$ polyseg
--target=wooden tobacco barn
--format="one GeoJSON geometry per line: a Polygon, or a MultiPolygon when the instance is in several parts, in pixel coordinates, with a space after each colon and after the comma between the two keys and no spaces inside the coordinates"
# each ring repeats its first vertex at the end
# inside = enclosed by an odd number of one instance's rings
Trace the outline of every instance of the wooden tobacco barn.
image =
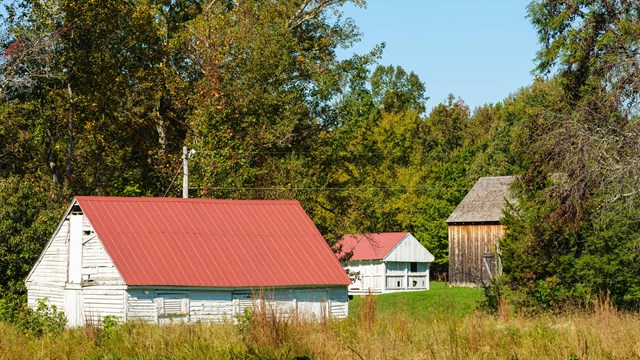
{"type": "Polygon", "coordinates": [[[36,307],[38,299],[44,299],[64,312],[70,326],[81,326],[87,323],[99,323],[104,316],[114,316],[121,322],[134,320],[156,323],[183,322],[215,322],[233,318],[260,303],[283,315],[298,314],[304,317],[346,317],[348,313],[347,287],[351,282],[325,240],[297,201],[255,200],[229,200],[93,197],[79,196],[74,199],[26,281],[29,306],[36,307]]]}
{"type": "Polygon", "coordinates": [[[403,291],[422,290],[429,290],[429,273],[430,265],[434,260],[434,256],[412,235],[407,232],[346,235],[335,245],[340,249],[339,258],[344,258],[347,253],[351,253],[350,259],[343,261],[343,267],[353,274],[357,274],[349,288],[349,294],[374,294],[403,291]]]}
{"type": "Polygon", "coordinates": [[[511,176],[503,176],[499,177],[486,177],[480,178],[446,221],[448,225],[449,255],[449,284],[456,286],[475,286],[481,281],[488,281],[497,271],[495,258],[498,242],[504,233],[504,227],[500,222],[506,199],[510,198],[510,185],[515,178],[511,176]]]}

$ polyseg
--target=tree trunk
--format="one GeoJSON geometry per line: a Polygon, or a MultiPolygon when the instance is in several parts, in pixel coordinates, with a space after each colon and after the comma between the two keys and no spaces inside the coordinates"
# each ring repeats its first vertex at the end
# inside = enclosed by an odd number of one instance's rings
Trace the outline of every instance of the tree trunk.
{"type": "Polygon", "coordinates": [[[65,178],[67,188],[71,188],[71,176],[73,171],[72,167],[73,145],[73,119],[74,115],[73,108],[73,94],[71,84],[68,84],[67,87],[69,99],[69,111],[68,128],[67,151],[66,167],[65,178]]]}

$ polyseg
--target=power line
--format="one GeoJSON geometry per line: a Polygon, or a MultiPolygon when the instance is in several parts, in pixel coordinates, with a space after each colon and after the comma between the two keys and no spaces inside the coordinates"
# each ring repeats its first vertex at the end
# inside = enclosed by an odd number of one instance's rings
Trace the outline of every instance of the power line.
{"type": "Polygon", "coordinates": [[[199,189],[210,190],[268,190],[307,191],[365,191],[378,190],[401,191],[415,191],[419,190],[430,191],[455,190],[460,190],[467,191],[467,188],[445,188],[423,187],[202,187],[199,189]]]}
{"type": "Polygon", "coordinates": [[[177,168],[176,174],[174,176],[172,180],[164,193],[163,197],[167,197],[166,196],[168,192],[172,186],[175,180],[180,172],[180,169],[182,165],[181,163],[177,168]]]}
{"type": "MultiPolygon", "coordinates": [[[[318,154],[318,151],[231,151],[227,150],[213,151],[207,151],[199,150],[198,153],[209,154],[226,154],[230,153],[236,155],[240,154],[245,155],[255,154],[272,155],[280,155],[284,154],[286,155],[309,154],[318,154]]],[[[384,153],[380,152],[359,152],[355,155],[385,155],[384,153]]],[[[344,153],[352,154],[349,152],[345,151],[344,153]]]]}

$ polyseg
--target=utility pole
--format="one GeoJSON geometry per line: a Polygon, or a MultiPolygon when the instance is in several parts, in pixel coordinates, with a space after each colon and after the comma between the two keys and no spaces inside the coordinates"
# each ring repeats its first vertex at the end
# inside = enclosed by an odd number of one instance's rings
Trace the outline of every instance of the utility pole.
{"type": "Polygon", "coordinates": [[[183,198],[187,198],[189,197],[188,192],[189,181],[188,164],[188,160],[189,154],[187,146],[183,146],[183,198]]]}

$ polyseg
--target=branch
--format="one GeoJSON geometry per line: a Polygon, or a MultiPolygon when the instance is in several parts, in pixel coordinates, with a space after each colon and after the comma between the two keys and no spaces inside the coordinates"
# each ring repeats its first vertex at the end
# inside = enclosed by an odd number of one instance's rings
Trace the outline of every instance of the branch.
{"type": "Polygon", "coordinates": [[[297,28],[306,22],[313,19],[317,19],[320,14],[328,7],[342,3],[345,0],[321,0],[313,7],[308,10],[307,9],[315,0],[305,0],[301,5],[292,18],[288,21],[287,25],[290,30],[297,28]]]}

